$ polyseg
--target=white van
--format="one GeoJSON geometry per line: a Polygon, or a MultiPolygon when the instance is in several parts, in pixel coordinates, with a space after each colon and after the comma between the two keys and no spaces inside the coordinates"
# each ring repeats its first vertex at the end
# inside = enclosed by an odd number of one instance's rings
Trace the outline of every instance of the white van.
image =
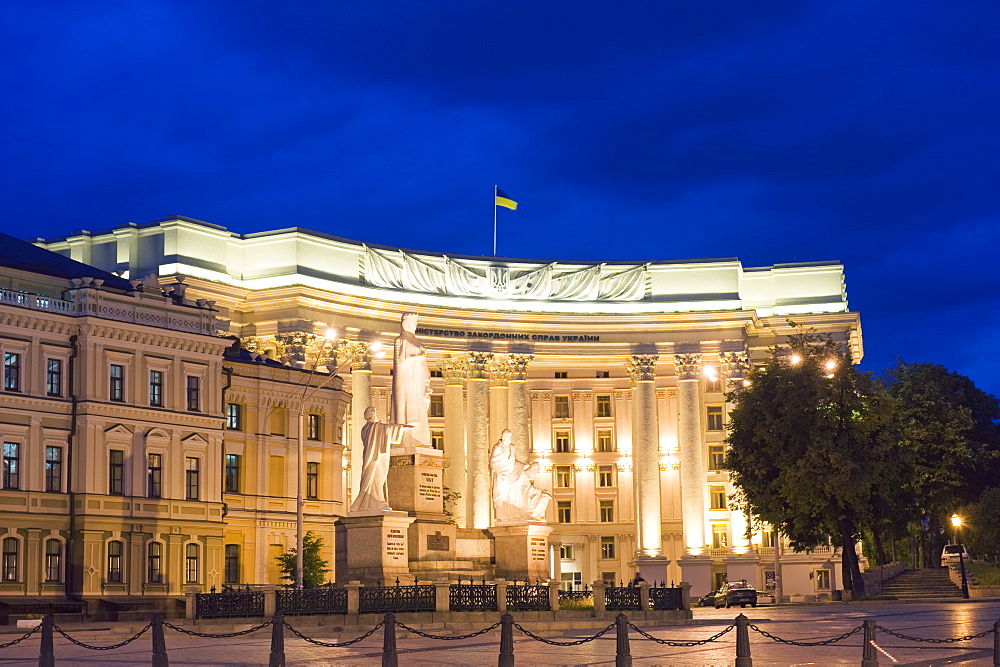
{"type": "Polygon", "coordinates": [[[941,557],[941,567],[945,567],[949,565],[959,565],[960,558],[969,561],[969,554],[964,545],[949,544],[944,547],[941,557]]]}

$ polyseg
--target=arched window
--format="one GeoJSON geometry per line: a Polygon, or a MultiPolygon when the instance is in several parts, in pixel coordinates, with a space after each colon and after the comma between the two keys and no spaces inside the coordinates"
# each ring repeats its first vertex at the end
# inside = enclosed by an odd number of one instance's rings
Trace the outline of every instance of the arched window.
{"type": "Polygon", "coordinates": [[[110,541],[107,545],[108,566],[107,569],[107,583],[123,583],[123,566],[122,561],[124,549],[124,544],[120,541],[110,541]]]}
{"type": "Polygon", "coordinates": [[[186,546],[185,571],[185,577],[186,583],[195,584],[199,582],[199,547],[196,543],[191,543],[186,546]]]}
{"type": "Polygon", "coordinates": [[[17,538],[11,537],[7,537],[3,539],[2,548],[2,575],[2,580],[6,582],[15,582],[19,580],[19,552],[20,542],[17,538]]]}
{"type": "Polygon", "coordinates": [[[149,542],[147,548],[147,579],[148,583],[163,583],[162,570],[162,544],[158,542],[149,542]]]}
{"type": "Polygon", "coordinates": [[[45,544],[45,582],[61,582],[63,577],[62,568],[62,541],[55,539],[48,539],[45,544]]]}

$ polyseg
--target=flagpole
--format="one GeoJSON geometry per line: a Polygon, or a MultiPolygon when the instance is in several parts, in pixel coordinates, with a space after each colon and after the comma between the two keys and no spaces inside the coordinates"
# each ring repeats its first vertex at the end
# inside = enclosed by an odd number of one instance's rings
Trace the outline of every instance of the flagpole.
{"type": "Polygon", "coordinates": [[[493,256],[496,257],[497,230],[497,207],[496,203],[497,191],[498,187],[495,183],[494,190],[494,212],[493,235],[493,256]]]}

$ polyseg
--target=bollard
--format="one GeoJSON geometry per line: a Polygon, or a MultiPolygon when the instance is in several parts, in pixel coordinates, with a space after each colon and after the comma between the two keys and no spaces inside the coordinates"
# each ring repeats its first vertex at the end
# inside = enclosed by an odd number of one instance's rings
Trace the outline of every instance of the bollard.
{"type": "Polygon", "coordinates": [[[628,632],[628,622],[627,618],[623,613],[619,613],[615,618],[616,632],[616,667],[632,667],[632,658],[630,654],[630,650],[628,632]]]}
{"type": "Polygon", "coordinates": [[[1000,667],[1000,619],[994,623],[994,655],[993,659],[994,667],[1000,667]]]}
{"type": "Polygon", "coordinates": [[[864,635],[861,667],[878,667],[878,657],[874,644],[876,640],[876,621],[873,619],[867,619],[863,621],[864,635]]]}
{"type": "Polygon", "coordinates": [[[500,652],[498,659],[498,667],[514,667],[513,630],[513,617],[508,613],[504,613],[501,617],[501,629],[500,652]]]}
{"type": "Polygon", "coordinates": [[[50,614],[43,617],[41,628],[42,633],[40,647],[38,662],[39,667],[55,667],[53,647],[53,631],[54,617],[50,614]]]}
{"type": "Polygon", "coordinates": [[[383,653],[382,658],[382,667],[398,667],[398,660],[395,631],[396,626],[395,615],[391,612],[385,613],[384,622],[383,653]]]}
{"type": "Polygon", "coordinates": [[[269,661],[269,667],[285,667],[284,639],[284,628],[283,615],[277,612],[272,618],[272,628],[271,649],[269,661]]]}
{"type": "Polygon", "coordinates": [[[736,646],[736,667],[752,667],[752,662],[748,630],[749,620],[745,615],[741,613],[736,617],[735,622],[737,631],[736,646]]]}
{"type": "Polygon", "coordinates": [[[152,641],[152,667],[168,667],[169,663],[166,651],[163,629],[163,616],[160,614],[154,614],[151,619],[152,641]]]}

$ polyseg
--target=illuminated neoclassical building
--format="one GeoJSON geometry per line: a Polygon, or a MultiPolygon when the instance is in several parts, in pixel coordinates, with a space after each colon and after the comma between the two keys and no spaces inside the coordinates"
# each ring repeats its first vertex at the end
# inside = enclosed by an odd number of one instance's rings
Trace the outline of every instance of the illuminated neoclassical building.
{"type": "MultiPolygon", "coordinates": [[[[692,582],[694,594],[704,592],[723,577],[746,578],[763,590],[776,563],[769,533],[757,531],[748,540],[746,518],[729,508],[730,487],[722,467],[727,407],[724,390],[790,332],[789,319],[840,339],[858,360],[862,355],[859,316],[848,309],[842,265],[833,261],[746,268],[736,259],[605,262],[542,261],[460,256],[376,246],[297,228],[242,235],[202,221],[177,218],[35,242],[42,247],[129,279],[174,283],[180,275],[189,300],[211,300],[253,359],[308,366],[324,332],[333,327],[347,340],[336,348],[348,399],[342,433],[321,436],[333,451],[313,454],[323,473],[315,478],[315,501],[306,508],[313,525],[348,508],[358,481],[361,414],[369,404],[386,414],[392,361],[372,357],[360,343],[392,342],[404,311],[419,314],[418,336],[428,347],[432,370],[431,436],[451,464],[444,472],[447,489],[462,496],[450,507],[460,527],[459,543],[492,525],[487,453],[504,428],[512,429],[520,457],[543,466],[536,482],[552,492],[547,520],[553,525],[552,574],[568,583],[632,577],[637,557],[668,559],[664,577],[692,582]]],[[[280,428],[251,433],[234,421],[222,433],[225,460],[254,468],[229,472],[255,480],[254,495],[269,495],[270,520],[286,532],[294,510],[276,497],[293,495],[288,486],[268,481],[287,478],[282,452],[261,453],[262,438],[282,438],[280,428]]],[[[821,549],[811,554],[780,554],[784,590],[818,594],[838,587],[837,552],[821,549]]],[[[260,414],[261,389],[245,376],[231,390],[219,413],[260,414]]],[[[223,544],[253,545],[262,554],[270,534],[247,515],[246,521],[227,523],[223,544]]],[[[251,503],[246,488],[230,485],[223,496],[230,518],[251,503]]],[[[243,564],[237,578],[254,584],[274,574],[243,564]]],[[[339,393],[315,408],[331,415],[326,427],[335,428],[339,393]]]]}

